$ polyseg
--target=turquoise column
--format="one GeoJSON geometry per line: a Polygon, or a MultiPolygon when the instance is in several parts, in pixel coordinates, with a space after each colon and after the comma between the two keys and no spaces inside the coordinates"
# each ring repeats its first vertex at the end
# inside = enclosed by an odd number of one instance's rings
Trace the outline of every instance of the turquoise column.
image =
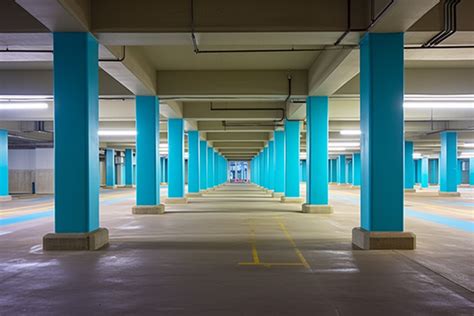
{"type": "Polygon", "coordinates": [[[422,167],[421,168],[422,172],[421,179],[421,188],[428,188],[429,184],[429,162],[427,157],[423,157],[421,163],[422,167]]]}
{"type": "Polygon", "coordinates": [[[164,157],[160,157],[160,174],[161,172],[160,178],[160,182],[165,182],[164,179],[164,157]]]}
{"type": "Polygon", "coordinates": [[[291,121],[285,120],[284,127],[285,125],[285,194],[285,198],[300,198],[300,190],[299,186],[300,182],[299,175],[299,165],[300,143],[300,121],[291,121]]]}
{"type": "Polygon", "coordinates": [[[458,159],[457,166],[457,185],[462,184],[462,160],[460,159],[458,159]]]}
{"type": "Polygon", "coordinates": [[[183,119],[179,118],[168,119],[168,169],[168,199],[182,199],[184,196],[185,187],[184,180],[185,175],[184,172],[184,124],[183,119]]]}
{"type": "Polygon", "coordinates": [[[213,182],[215,186],[220,184],[219,181],[219,165],[220,167],[219,159],[219,155],[215,150],[214,152],[214,174],[213,172],[214,178],[214,182],[213,182]]]}
{"type": "Polygon", "coordinates": [[[353,186],[360,186],[361,180],[361,168],[360,153],[355,153],[353,154],[352,155],[352,174],[353,172],[352,178],[352,182],[353,186]]]}
{"type": "Polygon", "coordinates": [[[265,147],[263,150],[263,167],[264,171],[263,182],[263,186],[269,190],[268,181],[270,170],[268,167],[268,147],[265,147]]]}
{"type": "Polygon", "coordinates": [[[166,183],[168,184],[168,157],[165,157],[164,160],[164,178],[166,183]]]}
{"type": "Polygon", "coordinates": [[[345,184],[346,182],[345,167],[346,169],[346,160],[345,155],[339,155],[339,157],[337,159],[337,180],[338,184],[345,184]]]}
{"type": "Polygon", "coordinates": [[[128,186],[133,186],[133,153],[132,149],[125,149],[125,185],[128,186]]]}
{"type": "Polygon", "coordinates": [[[307,160],[301,160],[301,173],[300,178],[302,182],[307,182],[307,160]]]}
{"type": "Polygon", "coordinates": [[[331,160],[331,159],[328,158],[328,162],[327,160],[328,166],[328,183],[332,182],[331,181],[332,175],[331,160]]]}
{"type": "Polygon", "coordinates": [[[198,193],[200,189],[200,150],[199,152],[200,147],[199,132],[197,131],[188,131],[188,150],[189,154],[188,163],[188,193],[198,193]]]}
{"type": "Polygon", "coordinates": [[[403,173],[404,165],[404,114],[403,110],[404,88],[404,42],[403,33],[367,33],[360,42],[360,87],[361,107],[360,111],[361,123],[361,160],[362,164],[361,193],[361,228],[367,231],[382,231],[401,232],[404,228],[404,177],[403,173]]]}
{"type": "Polygon", "coordinates": [[[408,190],[414,190],[415,180],[415,163],[413,159],[414,146],[412,141],[405,141],[405,145],[404,158],[404,188],[408,190]]]}
{"type": "Polygon", "coordinates": [[[416,178],[416,183],[417,183],[421,184],[422,176],[422,163],[421,159],[417,159],[415,160],[416,178]]]}
{"type": "Polygon", "coordinates": [[[208,179],[207,184],[208,188],[211,188],[215,186],[214,181],[214,151],[212,147],[210,145],[208,148],[208,175],[208,179]]]}
{"type": "Polygon", "coordinates": [[[306,107],[306,126],[307,130],[306,135],[307,165],[306,204],[311,205],[326,206],[326,210],[330,212],[330,207],[327,206],[328,202],[328,140],[329,138],[328,133],[329,129],[328,116],[328,97],[324,96],[312,96],[307,98],[306,107]]]}
{"type": "Polygon", "coordinates": [[[256,158],[255,165],[256,171],[255,175],[257,180],[256,181],[257,185],[261,186],[260,175],[260,171],[261,173],[260,166],[260,155],[257,155],[256,158]]]}
{"type": "Polygon", "coordinates": [[[346,165],[347,167],[346,171],[346,175],[347,183],[351,184],[353,183],[352,172],[353,166],[353,162],[351,159],[346,165]]]}
{"type": "Polygon", "coordinates": [[[137,128],[136,145],[136,202],[138,207],[156,207],[160,206],[160,183],[159,146],[160,139],[159,122],[159,99],[155,96],[136,96],[136,124],[137,128]]]}
{"type": "Polygon", "coordinates": [[[260,181],[260,185],[263,187],[265,187],[265,173],[266,171],[264,163],[264,151],[262,150],[259,155],[259,167],[260,181]]]}
{"type": "Polygon", "coordinates": [[[474,158],[469,158],[469,184],[472,186],[474,186],[474,158]]]}
{"type": "Polygon", "coordinates": [[[8,130],[0,130],[0,201],[5,200],[10,200],[11,198],[9,195],[9,190],[8,167],[8,130]]]}
{"type": "Polygon", "coordinates": [[[270,140],[268,144],[269,165],[268,170],[269,168],[269,174],[268,187],[270,190],[274,190],[275,188],[275,145],[273,140],[270,140]]]}
{"type": "Polygon", "coordinates": [[[438,167],[438,159],[430,159],[429,162],[429,183],[435,185],[439,184],[438,183],[438,172],[439,174],[438,167]]]}
{"type": "Polygon", "coordinates": [[[99,227],[99,166],[98,151],[99,147],[98,130],[98,43],[90,33],[53,33],[54,51],[54,137],[55,163],[55,233],[82,233],[96,231],[99,227]]]}
{"type": "Polygon", "coordinates": [[[203,140],[200,140],[200,152],[199,150],[200,158],[200,162],[199,160],[200,168],[199,173],[200,179],[199,184],[200,186],[200,190],[205,190],[208,188],[207,173],[208,175],[207,167],[208,159],[207,155],[208,153],[208,149],[207,142],[203,140]]]}
{"type": "Polygon", "coordinates": [[[274,134],[275,157],[274,180],[274,192],[280,195],[284,192],[285,188],[285,148],[284,131],[275,131],[274,134]]]}
{"type": "Polygon", "coordinates": [[[331,171],[332,181],[330,182],[334,183],[337,183],[337,159],[331,159],[331,165],[332,173],[331,171]]]}
{"type": "Polygon", "coordinates": [[[115,167],[115,150],[113,149],[106,149],[105,151],[106,165],[106,186],[109,187],[113,188],[116,184],[115,167]]]}
{"type": "Polygon", "coordinates": [[[440,134],[441,140],[440,167],[440,192],[444,192],[448,193],[457,192],[457,132],[443,132],[440,134]]]}

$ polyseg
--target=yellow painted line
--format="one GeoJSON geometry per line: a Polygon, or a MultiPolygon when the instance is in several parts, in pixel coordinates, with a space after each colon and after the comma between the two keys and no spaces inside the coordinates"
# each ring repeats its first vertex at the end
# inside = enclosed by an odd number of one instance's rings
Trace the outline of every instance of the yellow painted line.
{"type": "Polygon", "coordinates": [[[270,267],[275,266],[303,266],[307,267],[302,263],[298,262],[294,263],[295,262],[285,263],[267,263],[259,262],[261,263],[247,262],[242,262],[238,264],[241,266],[262,266],[270,268],[270,267]]]}
{"type": "Polygon", "coordinates": [[[251,241],[250,241],[252,249],[252,254],[253,262],[259,265],[260,261],[257,250],[256,245],[256,243],[255,232],[253,228],[251,228],[251,241]]]}
{"type": "Polygon", "coordinates": [[[301,262],[301,264],[305,266],[306,268],[310,269],[310,265],[309,264],[299,249],[298,249],[296,244],[291,235],[282,221],[277,219],[279,225],[281,230],[282,230],[285,235],[287,239],[290,243],[294,249],[295,252],[301,262]]]}

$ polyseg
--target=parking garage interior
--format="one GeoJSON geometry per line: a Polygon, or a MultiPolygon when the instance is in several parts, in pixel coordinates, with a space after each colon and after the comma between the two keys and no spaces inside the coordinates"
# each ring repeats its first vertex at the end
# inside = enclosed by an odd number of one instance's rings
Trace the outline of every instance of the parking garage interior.
{"type": "Polygon", "coordinates": [[[228,1],[204,0],[150,1],[103,0],[1,0],[0,5],[0,280],[0,315],[473,315],[474,303],[474,2],[469,0],[294,0],[228,1]]]}

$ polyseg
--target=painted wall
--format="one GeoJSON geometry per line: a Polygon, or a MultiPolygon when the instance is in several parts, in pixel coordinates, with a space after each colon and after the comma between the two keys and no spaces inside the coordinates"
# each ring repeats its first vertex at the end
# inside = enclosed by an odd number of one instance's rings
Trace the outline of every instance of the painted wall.
{"type": "Polygon", "coordinates": [[[38,149],[23,149],[9,150],[9,190],[11,194],[26,193],[33,193],[33,182],[35,185],[35,192],[39,194],[52,194],[54,191],[54,150],[51,148],[40,148],[38,149]]]}

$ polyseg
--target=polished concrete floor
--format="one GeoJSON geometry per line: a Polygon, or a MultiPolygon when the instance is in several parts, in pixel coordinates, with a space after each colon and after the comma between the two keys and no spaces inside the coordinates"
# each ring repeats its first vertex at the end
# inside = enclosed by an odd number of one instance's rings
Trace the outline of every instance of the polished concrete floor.
{"type": "Polygon", "coordinates": [[[253,185],[234,185],[228,184],[216,191],[190,201],[188,205],[168,205],[166,215],[131,215],[131,208],[134,203],[134,192],[131,188],[101,191],[101,225],[110,229],[110,247],[96,252],[42,252],[41,237],[53,228],[53,210],[52,197],[25,196],[0,204],[0,315],[319,315],[474,315],[474,189],[463,189],[461,198],[442,198],[434,196],[433,189],[406,195],[406,230],[417,234],[417,249],[413,251],[359,251],[351,249],[351,229],[359,223],[359,191],[340,186],[331,186],[330,197],[335,213],[328,215],[301,214],[298,204],[282,204],[253,185]]]}

